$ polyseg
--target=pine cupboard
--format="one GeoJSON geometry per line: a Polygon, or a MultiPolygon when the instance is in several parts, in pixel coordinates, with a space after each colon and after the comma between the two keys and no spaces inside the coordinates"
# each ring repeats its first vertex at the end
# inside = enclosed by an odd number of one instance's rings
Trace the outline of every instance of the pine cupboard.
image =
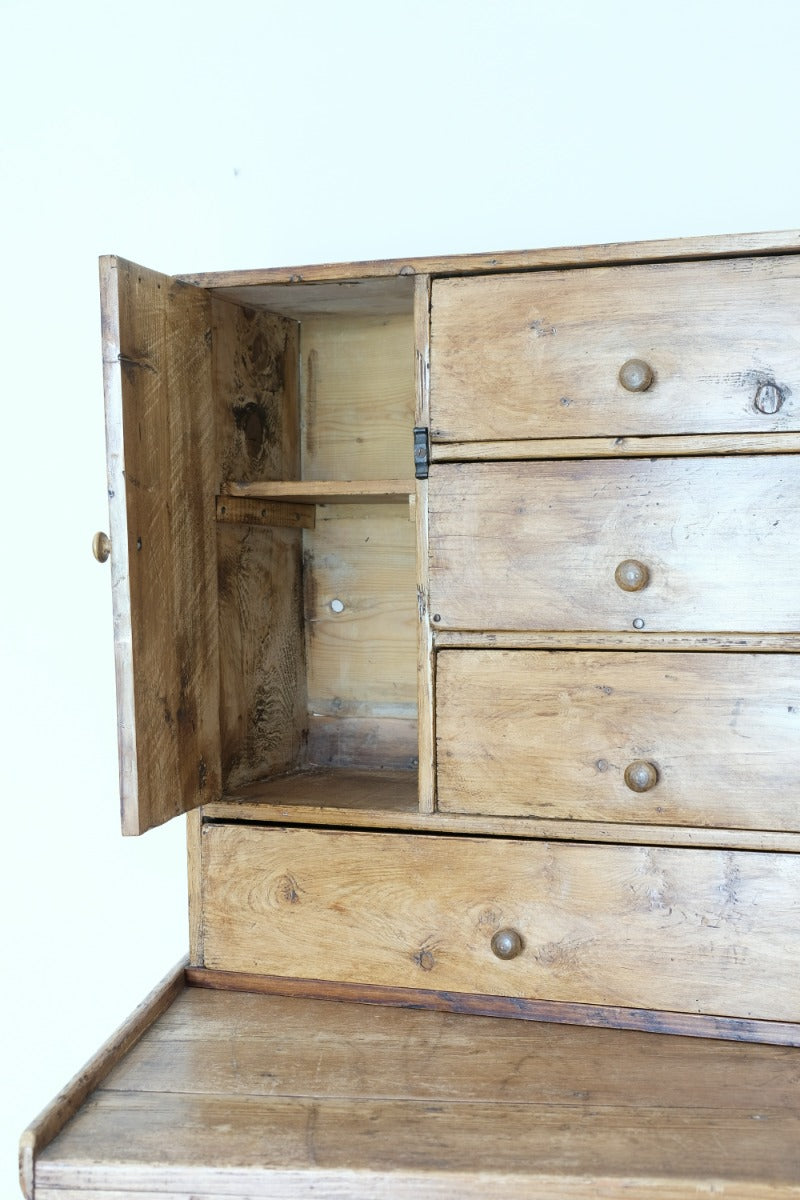
{"type": "Polygon", "coordinates": [[[94,539],[95,556],[111,562],[123,833],[136,835],[186,812],[190,885],[188,959],[22,1136],[21,1181],[28,1200],[286,1196],[800,1196],[800,795],[799,737],[800,234],[770,234],[521,253],[166,277],[115,257],[101,260],[110,529],[94,539]]]}

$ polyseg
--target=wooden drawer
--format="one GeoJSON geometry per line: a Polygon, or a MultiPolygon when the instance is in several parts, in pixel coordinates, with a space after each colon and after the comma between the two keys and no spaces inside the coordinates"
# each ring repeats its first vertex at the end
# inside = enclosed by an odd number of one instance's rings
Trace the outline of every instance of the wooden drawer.
{"type": "Polygon", "coordinates": [[[432,287],[431,354],[431,424],[434,441],[797,430],[800,426],[800,372],[794,331],[800,295],[800,265],[793,256],[716,262],[646,265],[437,280],[432,287]],[[629,391],[620,381],[620,369],[631,360],[644,360],[654,376],[645,391],[629,391]]]}
{"type": "Polygon", "coordinates": [[[800,944],[800,855],[521,841],[207,825],[203,834],[204,966],[220,970],[631,1007],[790,1021],[800,1020],[796,965],[800,944]],[[502,929],[516,929],[523,943],[518,957],[502,962],[492,951],[492,938],[502,929]]]}
{"type": "Polygon", "coordinates": [[[636,459],[439,465],[432,469],[429,484],[430,528],[430,605],[434,627],[469,630],[600,630],[784,632],[800,630],[798,583],[800,579],[800,456],[765,455],[747,458],[636,459]],[[617,582],[617,567],[630,561],[646,567],[645,579],[621,579],[626,585],[644,583],[638,590],[627,590],[617,582]]]}
{"type": "Polygon", "coordinates": [[[443,811],[583,820],[789,831],[800,831],[800,658],[794,655],[744,654],[495,651],[451,650],[437,654],[437,754],[438,808],[443,811]]]}

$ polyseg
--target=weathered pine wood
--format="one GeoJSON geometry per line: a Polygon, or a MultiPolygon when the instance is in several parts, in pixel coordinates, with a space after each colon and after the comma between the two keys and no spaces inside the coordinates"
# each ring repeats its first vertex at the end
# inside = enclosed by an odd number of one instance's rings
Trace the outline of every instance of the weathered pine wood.
{"type": "MultiPolygon", "coordinates": [[[[563,1001],[530,1000],[511,997],[370,984],[263,975],[189,967],[186,973],[187,983],[194,987],[298,999],[311,999],[329,1002],[353,1002],[359,1004],[496,1018],[506,1021],[528,1021],[672,1035],[691,1038],[713,1039],[800,1048],[800,1028],[797,1024],[674,1012],[590,1005],[563,1001]]],[[[471,1074],[475,1070],[468,1057],[467,1064],[471,1074]]]]}
{"type": "Polygon", "coordinates": [[[431,446],[431,462],[539,460],[582,458],[613,458],[671,456],[741,455],[800,452],[800,435],[793,433],[751,434],[718,434],[640,437],[586,438],[578,437],[460,442],[433,442],[431,446]]]}
{"type": "Polygon", "coordinates": [[[689,259],[709,259],[757,254],[796,253],[800,248],[800,231],[782,231],[606,244],[484,254],[458,255],[336,264],[316,264],[297,267],[258,269],[188,274],[180,277],[186,282],[213,289],[240,288],[260,285],[336,281],[346,282],[422,274],[434,275],[483,274],[514,270],[533,270],[645,262],[668,262],[689,259]]]}
{"type": "MultiPolygon", "coordinates": [[[[372,770],[328,770],[317,768],[243,787],[202,811],[211,819],[319,826],[347,825],[356,828],[446,833],[595,842],[800,852],[800,835],[741,829],[723,829],[606,822],[558,820],[534,817],[487,816],[438,812],[421,815],[417,810],[414,775],[408,770],[389,769],[391,764],[375,760],[372,770]]],[[[344,761],[351,765],[356,755],[349,746],[344,761]]],[[[371,754],[371,746],[362,747],[362,755],[371,754]]],[[[385,737],[379,741],[382,752],[387,744],[385,737]]]]}
{"type": "Polygon", "coordinates": [[[444,810],[660,824],[800,831],[800,756],[800,658],[794,655],[712,655],[633,653],[478,651],[443,651],[437,655],[437,744],[439,806],[444,810]],[[656,784],[640,794],[626,784],[625,771],[636,760],[653,764],[656,784]]]}
{"type": "Polygon", "coordinates": [[[407,520],[407,507],[400,505],[359,506],[318,512],[315,530],[306,532],[304,563],[305,621],[309,713],[332,714],[328,703],[335,703],[334,711],[343,717],[354,715],[385,715],[415,717],[417,696],[416,655],[417,608],[415,590],[415,549],[414,526],[407,520]]]}
{"type": "MultiPolygon", "coordinates": [[[[301,327],[302,479],[311,481],[408,480],[413,471],[411,431],[414,408],[414,328],[410,306],[408,312],[390,317],[345,315],[329,315],[305,319],[301,327]]],[[[404,485],[406,496],[414,487],[404,485]]]]}
{"type": "Polygon", "coordinates": [[[213,969],[567,1001],[596,1005],[694,1012],[773,1021],[800,1021],[795,965],[800,943],[800,859],[791,855],[625,846],[524,842],[295,829],[245,829],[222,825],[204,827],[205,965],[213,969]],[[499,961],[489,946],[494,934],[505,927],[519,930],[525,950],[511,961],[499,961]]]}
{"type": "MultiPolygon", "coordinates": [[[[418,783],[420,812],[427,813],[434,812],[436,801],[434,724],[435,720],[433,638],[430,621],[428,577],[428,479],[418,479],[416,483],[416,536],[418,625],[417,642],[418,732],[418,783]]],[[[414,305],[416,356],[416,402],[414,418],[415,427],[429,428],[430,417],[430,278],[421,275],[415,282],[414,305]]]]}
{"type": "Polygon", "coordinates": [[[609,633],[498,631],[472,631],[434,630],[434,642],[436,649],[457,648],[463,649],[554,650],[568,649],[605,650],[684,651],[717,653],[740,652],[755,653],[800,652],[800,634],[719,634],[715,633],[681,634],[664,634],[632,630],[609,633]]]}
{"type": "Polygon", "coordinates": [[[361,503],[365,504],[406,502],[414,491],[414,480],[386,479],[382,480],[309,480],[258,481],[253,483],[224,482],[221,487],[221,495],[228,497],[236,497],[282,501],[293,501],[300,505],[361,503]]]}
{"type": "Polygon", "coordinates": [[[181,962],[176,969],[170,972],[142,1002],[125,1022],[22,1133],[19,1153],[21,1189],[27,1200],[34,1200],[35,1188],[38,1199],[39,1193],[35,1176],[38,1159],[45,1149],[79,1110],[90,1094],[169,1006],[184,988],[184,974],[185,962],[181,962]]]}
{"type": "Polygon", "coordinates": [[[672,459],[538,463],[441,464],[431,475],[429,489],[431,545],[430,586],[434,625],[440,628],[510,630],[646,630],[652,632],[728,631],[766,633],[798,632],[800,625],[797,598],[800,557],[795,531],[800,521],[800,459],[792,454],[751,458],[672,459]],[[641,560],[649,572],[649,583],[640,591],[624,591],[615,580],[616,567],[625,560],[641,560]]]}
{"type": "Polygon", "coordinates": [[[189,962],[194,965],[203,965],[203,900],[202,889],[203,885],[201,856],[202,852],[202,829],[203,813],[199,808],[187,815],[186,835],[187,839],[187,875],[188,897],[189,949],[189,962]]]}
{"type": "Polygon", "coordinates": [[[219,688],[216,559],[213,493],[215,489],[211,359],[209,350],[210,304],[208,294],[117,258],[107,257],[100,264],[113,605],[120,758],[120,784],[123,833],[135,835],[220,795],[219,688]]]}
{"type": "Polygon", "coordinates": [[[431,361],[431,437],[442,441],[709,433],[777,432],[800,429],[800,379],[793,331],[800,290],[800,259],[790,256],[697,263],[661,264],[433,282],[432,296],[431,361]],[[655,378],[645,390],[627,390],[618,376],[625,362],[644,360],[655,378]],[[765,385],[780,389],[766,404],[758,389],[765,385]]]}
{"type": "Polygon", "coordinates": [[[281,501],[261,500],[250,498],[222,495],[216,497],[216,518],[218,522],[292,528],[314,528],[316,511],[315,505],[281,501]]]}
{"type": "MultiPolygon", "coordinates": [[[[302,626],[302,528],[222,523],[216,525],[219,567],[219,610],[221,697],[219,719],[224,786],[233,787],[292,768],[303,758],[307,735],[305,650],[302,626]]],[[[279,316],[214,300],[212,341],[218,481],[234,478],[244,483],[297,477],[300,471],[299,394],[299,330],[297,324],[279,316]]]]}
{"type": "Polygon", "coordinates": [[[737,1198],[791,1196],[800,1189],[800,1168],[795,1135],[798,1113],[796,1052],[783,1048],[670,1038],[625,1031],[510,1022],[445,1013],[404,1011],[189,988],[151,1029],[36,1164],[36,1198],[98,1193],[107,1196],[237,1197],[254,1195],[608,1197],[649,1195],[680,1200],[705,1192],[737,1198]]]}

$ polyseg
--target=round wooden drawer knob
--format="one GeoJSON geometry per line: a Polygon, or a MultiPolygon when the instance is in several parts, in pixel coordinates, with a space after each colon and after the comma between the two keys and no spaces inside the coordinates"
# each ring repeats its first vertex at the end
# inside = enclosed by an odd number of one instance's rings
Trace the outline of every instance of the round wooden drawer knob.
{"type": "Polygon", "coordinates": [[[635,760],[625,769],[624,778],[627,787],[634,792],[641,793],[651,790],[656,784],[659,778],[658,771],[654,764],[643,760],[635,760]]]}
{"type": "Polygon", "coordinates": [[[644,392],[651,386],[654,376],[652,369],[648,363],[640,359],[634,358],[626,361],[619,370],[618,379],[623,388],[631,392],[644,392]]]}
{"type": "Polygon", "coordinates": [[[95,558],[98,562],[103,563],[107,561],[111,553],[111,541],[107,534],[103,532],[97,532],[92,539],[92,551],[95,558]]]}
{"type": "Polygon", "coordinates": [[[630,592],[640,591],[647,586],[650,576],[648,566],[637,560],[630,559],[620,562],[615,571],[615,581],[622,590],[630,592]]]}
{"type": "Polygon", "coordinates": [[[496,957],[505,960],[512,959],[519,955],[523,947],[522,937],[515,929],[505,929],[497,932],[491,939],[491,948],[496,957]]]}

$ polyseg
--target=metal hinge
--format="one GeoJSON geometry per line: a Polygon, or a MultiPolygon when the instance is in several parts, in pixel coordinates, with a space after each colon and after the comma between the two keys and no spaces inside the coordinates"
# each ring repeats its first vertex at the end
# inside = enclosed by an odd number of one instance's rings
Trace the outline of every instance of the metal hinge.
{"type": "Polygon", "coordinates": [[[415,476],[419,479],[427,479],[429,474],[429,430],[425,427],[415,427],[413,431],[414,438],[413,445],[415,476]]]}

